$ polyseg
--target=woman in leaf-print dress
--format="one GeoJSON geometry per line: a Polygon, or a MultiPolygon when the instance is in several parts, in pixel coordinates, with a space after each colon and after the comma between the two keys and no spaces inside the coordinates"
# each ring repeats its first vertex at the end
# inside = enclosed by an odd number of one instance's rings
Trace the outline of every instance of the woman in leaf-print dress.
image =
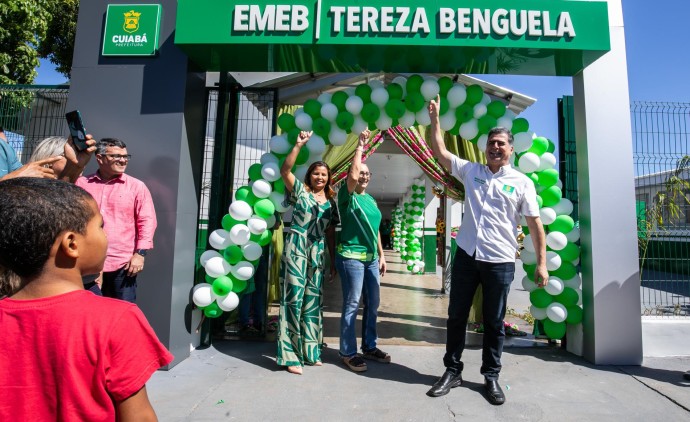
{"type": "MultiPolygon", "coordinates": [[[[321,294],[324,268],[325,238],[333,239],[333,232],[339,220],[331,182],[331,172],[326,163],[319,161],[310,165],[303,183],[295,178],[291,170],[301,149],[309,139],[312,133],[303,131],[299,135],[294,146],[285,159],[281,169],[281,176],[290,195],[289,201],[294,205],[292,222],[287,236],[281,261],[280,280],[281,292],[276,361],[278,365],[285,366],[290,373],[301,374],[303,365],[321,365],[320,341],[322,337],[321,294]]],[[[329,246],[329,252],[333,255],[333,248],[329,246]]]]}

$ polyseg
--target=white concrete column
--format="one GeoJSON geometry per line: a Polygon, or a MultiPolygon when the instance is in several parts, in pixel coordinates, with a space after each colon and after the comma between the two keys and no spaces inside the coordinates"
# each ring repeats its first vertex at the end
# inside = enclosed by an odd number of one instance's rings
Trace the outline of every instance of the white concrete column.
{"type": "Polygon", "coordinates": [[[640,287],[636,225],[632,141],[625,43],[621,0],[608,0],[611,44],[611,51],[606,54],[573,78],[576,131],[581,239],[584,317],[584,357],[595,364],[638,365],[642,363],[642,346],[640,304],[640,287]]]}

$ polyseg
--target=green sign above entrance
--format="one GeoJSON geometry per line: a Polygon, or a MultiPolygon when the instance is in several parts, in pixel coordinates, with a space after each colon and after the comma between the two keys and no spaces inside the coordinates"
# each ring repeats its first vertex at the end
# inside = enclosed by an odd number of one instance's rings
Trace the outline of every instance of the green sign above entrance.
{"type": "Polygon", "coordinates": [[[332,0],[276,2],[269,0],[178,0],[175,42],[194,60],[210,70],[281,71],[380,71],[417,72],[534,73],[537,59],[545,62],[551,70],[536,72],[542,74],[572,75],[609,50],[609,26],[606,2],[561,0],[436,0],[421,6],[417,0],[332,0]]]}
{"type": "Polygon", "coordinates": [[[102,52],[103,56],[150,56],[155,55],[158,49],[161,14],[161,5],[153,4],[110,4],[107,9],[102,52]]]}

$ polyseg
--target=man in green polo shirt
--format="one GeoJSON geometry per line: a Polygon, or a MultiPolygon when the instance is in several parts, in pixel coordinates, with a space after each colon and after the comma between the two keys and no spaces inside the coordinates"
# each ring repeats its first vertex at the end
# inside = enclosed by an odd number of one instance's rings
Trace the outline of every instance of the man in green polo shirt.
{"type": "Polygon", "coordinates": [[[385,273],[386,265],[379,230],[381,219],[381,213],[374,198],[365,192],[372,175],[367,166],[361,162],[363,148],[371,134],[367,130],[359,135],[359,144],[355,151],[350,170],[347,177],[346,186],[341,187],[337,197],[341,221],[341,230],[335,258],[336,268],[340,276],[343,294],[343,306],[341,320],[340,354],[346,366],[357,373],[368,370],[363,358],[385,363],[391,362],[391,356],[377,348],[376,324],[378,307],[380,302],[380,276],[385,273]],[[360,299],[363,295],[364,305],[362,337],[362,355],[357,354],[357,343],[355,325],[360,299]]]}

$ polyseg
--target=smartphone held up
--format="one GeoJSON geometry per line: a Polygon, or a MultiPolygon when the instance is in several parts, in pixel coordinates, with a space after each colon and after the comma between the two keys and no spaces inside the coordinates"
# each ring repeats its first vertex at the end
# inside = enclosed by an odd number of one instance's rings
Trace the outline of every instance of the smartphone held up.
{"type": "Polygon", "coordinates": [[[86,143],[86,130],[81,117],[79,110],[74,110],[66,113],[66,118],[68,126],[70,131],[71,137],[75,147],[79,151],[84,151],[89,147],[86,143]]]}

